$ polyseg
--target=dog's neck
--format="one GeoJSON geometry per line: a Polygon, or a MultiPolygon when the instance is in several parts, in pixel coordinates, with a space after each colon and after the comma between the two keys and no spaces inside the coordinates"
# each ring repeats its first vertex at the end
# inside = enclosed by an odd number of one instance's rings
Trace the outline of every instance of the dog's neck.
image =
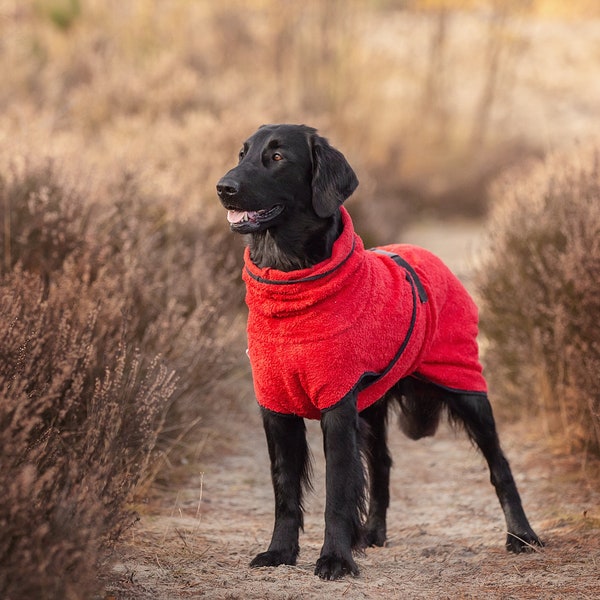
{"type": "Polygon", "coordinates": [[[313,217],[307,218],[297,217],[292,221],[293,227],[285,224],[246,236],[246,242],[249,248],[251,261],[260,268],[270,268],[287,272],[309,268],[325,260],[331,256],[334,243],[341,233],[342,225],[340,212],[336,212],[332,217],[317,220],[313,217]]]}

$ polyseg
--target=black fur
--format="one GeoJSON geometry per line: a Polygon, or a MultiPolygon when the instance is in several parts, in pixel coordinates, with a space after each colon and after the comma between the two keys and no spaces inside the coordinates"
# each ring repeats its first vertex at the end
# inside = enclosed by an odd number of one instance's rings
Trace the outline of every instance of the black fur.
{"type": "Polygon", "coordinates": [[[310,464],[309,450],[306,442],[305,427],[303,419],[291,416],[282,416],[262,408],[263,421],[271,464],[271,473],[275,499],[275,526],[271,543],[267,551],[256,556],[250,565],[254,567],[288,564],[294,565],[299,552],[299,531],[303,526],[303,490],[309,486],[310,464]]]}
{"type": "Polygon", "coordinates": [[[285,272],[313,266],[328,257],[333,243],[340,233],[341,218],[337,209],[359,184],[356,176],[341,153],[330,146],[325,139],[317,135],[315,130],[305,126],[267,125],[262,127],[243,144],[239,165],[227,173],[217,184],[218,194],[226,208],[247,211],[265,210],[277,206],[283,206],[283,213],[263,226],[252,224],[231,227],[235,231],[246,234],[252,260],[259,267],[271,267],[285,272]],[[282,156],[282,160],[272,160],[275,154],[282,156]]]}
{"type": "MultiPolygon", "coordinates": [[[[542,544],[528,523],[509,465],[500,447],[491,407],[486,396],[451,392],[413,378],[401,379],[382,399],[358,415],[356,394],[351,393],[322,414],[321,421],[326,461],[326,499],[324,544],[314,572],[323,579],[336,579],[346,574],[359,575],[352,553],[368,545],[383,546],[386,538],[386,514],[389,503],[389,478],[392,461],[387,446],[387,422],[389,405],[399,404],[401,430],[412,439],[434,435],[444,409],[453,422],[463,425],[469,436],[485,457],[507,524],[506,549],[515,552],[527,551],[542,544]],[[365,501],[367,482],[363,469],[362,451],[368,468],[368,510],[365,501]]],[[[259,266],[288,271],[310,267],[329,257],[333,243],[340,233],[340,207],[358,185],[358,180],[343,155],[310,127],[291,125],[266,125],[248,139],[240,153],[240,163],[219,181],[216,189],[226,209],[252,215],[247,221],[232,224],[232,230],[245,234],[253,262],[259,266]]],[[[270,547],[251,561],[253,567],[295,564],[299,551],[299,531],[303,525],[302,491],[307,487],[310,465],[303,420],[261,409],[270,458],[275,500],[275,523],[270,547]]]]}

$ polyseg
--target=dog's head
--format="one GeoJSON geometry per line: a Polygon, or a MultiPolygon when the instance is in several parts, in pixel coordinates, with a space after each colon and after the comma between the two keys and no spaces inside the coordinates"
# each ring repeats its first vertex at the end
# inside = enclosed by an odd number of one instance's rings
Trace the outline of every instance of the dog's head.
{"type": "Polygon", "coordinates": [[[331,217],[358,186],[357,177],[341,152],[332,147],[325,138],[318,135],[315,129],[302,125],[286,125],[264,125],[245,142],[239,154],[239,164],[222,177],[217,185],[217,193],[223,205],[228,211],[228,220],[232,230],[241,233],[254,233],[277,226],[294,216],[308,211],[320,218],[331,217]]]}

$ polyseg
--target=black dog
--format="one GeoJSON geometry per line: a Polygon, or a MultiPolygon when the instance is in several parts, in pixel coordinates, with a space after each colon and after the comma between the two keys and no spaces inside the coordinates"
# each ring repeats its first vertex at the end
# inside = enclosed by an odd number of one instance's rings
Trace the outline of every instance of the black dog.
{"type": "MultiPolygon", "coordinates": [[[[509,465],[500,448],[491,407],[485,392],[465,392],[438,385],[410,373],[382,388],[381,399],[361,408],[359,394],[382,379],[384,373],[366,373],[355,386],[321,411],[307,416],[321,419],[326,461],[326,500],[324,544],[314,572],[323,579],[336,579],[346,574],[359,575],[352,551],[371,545],[383,546],[386,538],[386,513],[389,502],[389,475],[392,462],[386,445],[387,410],[394,401],[401,406],[401,429],[413,439],[434,434],[443,408],[454,422],[461,423],[485,457],[507,523],[506,549],[520,553],[542,544],[527,521],[509,465]],[[366,498],[367,479],[363,473],[362,454],[368,466],[368,509],[366,498]]],[[[303,278],[293,281],[333,280],[341,270],[336,267],[314,276],[311,270],[327,264],[344,232],[346,213],[341,204],[352,194],[359,182],[343,155],[310,127],[291,125],[265,125],[245,142],[239,156],[239,164],[220,180],[216,188],[233,231],[247,235],[245,279],[248,285],[271,283],[274,295],[287,286],[286,274],[303,278]],[[273,282],[255,272],[272,274],[273,282]]],[[[303,492],[308,484],[309,456],[303,419],[296,410],[272,410],[269,398],[260,400],[270,459],[275,499],[275,523],[270,547],[251,561],[253,567],[295,564],[299,551],[299,531],[303,524],[303,492]]],[[[417,273],[395,255],[403,276],[413,291],[414,309],[427,300],[417,273]]],[[[267,357],[273,378],[293,362],[303,362],[303,356],[289,352],[267,357]]],[[[253,326],[257,336],[267,339],[276,332],[264,330],[271,317],[269,297],[258,308],[265,318],[253,326]]],[[[256,391],[263,389],[257,375],[260,357],[255,365],[250,344],[256,391]]],[[[293,384],[309,381],[312,373],[298,373],[293,384]]],[[[409,348],[410,330],[394,360],[409,348]]],[[[294,404],[294,392],[290,386],[289,403],[294,404]]],[[[332,364],[332,379],[338,376],[332,364]]],[[[350,368],[350,360],[339,363],[350,368]]]]}

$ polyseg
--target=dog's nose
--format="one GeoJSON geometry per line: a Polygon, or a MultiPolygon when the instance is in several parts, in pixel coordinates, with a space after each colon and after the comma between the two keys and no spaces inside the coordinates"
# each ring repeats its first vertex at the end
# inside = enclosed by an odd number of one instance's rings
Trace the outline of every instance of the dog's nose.
{"type": "Polygon", "coordinates": [[[222,178],[218,183],[216,187],[218,196],[222,199],[231,199],[239,193],[240,189],[238,182],[228,179],[222,178]]]}

